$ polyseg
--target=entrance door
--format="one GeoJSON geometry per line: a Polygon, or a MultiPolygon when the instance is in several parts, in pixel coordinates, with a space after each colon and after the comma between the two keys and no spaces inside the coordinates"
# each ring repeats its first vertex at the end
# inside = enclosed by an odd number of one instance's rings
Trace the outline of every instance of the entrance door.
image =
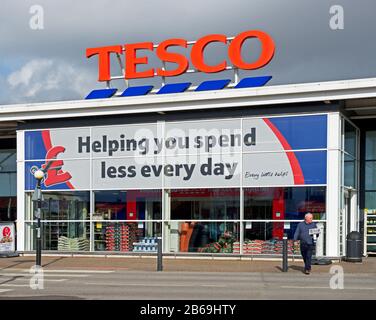
{"type": "Polygon", "coordinates": [[[346,239],[348,234],[352,231],[358,231],[358,226],[357,203],[357,190],[350,188],[345,187],[343,194],[343,207],[340,224],[342,229],[340,230],[342,238],[342,255],[346,255],[346,239]]]}

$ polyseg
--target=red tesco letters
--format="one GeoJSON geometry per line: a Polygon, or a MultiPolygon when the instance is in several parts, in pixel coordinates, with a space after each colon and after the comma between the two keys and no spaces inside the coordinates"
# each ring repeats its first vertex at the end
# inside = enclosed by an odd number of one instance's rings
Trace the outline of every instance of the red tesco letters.
{"type": "MultiPolygon", "coordinates": [[[[124,54],[125,58],[125,79],[147,78],[157,76],[171,77],[180,75],[187,71],[189,64],[188,58],[183,54],[167,51],[172,46],[187,48],[187,40],[177,38],[163,41],[156,47],[156,54],[159,59],[164,62],[174,63],[177,65],[175,69],[171,70],[158,69],[150,68],[144,71],[137,71],[137,65],[148,65],[148,57],[138,54],[138,50],[143,50],[154,51],[154,44],[150,42],[120,45],[92,48],[86,49],[86,57],[89,58],[95,55],[98,55],[99,74],[98,81],[107,81],[111,80],[110,60],[110,54],[124,54]]],[[[267,33],[257,30],[251,30],[240,33],[232,40],[228,46],[228,58],[235,67],[246,70],[253,70],[258,69],[268,64],[273,57],[275,49],[275,45],[273,40],[267,33]],[[242,44],[248,39],[257,38],[261,44],[261,53],[257,60],[251,63],[245,62],[241,54],[242,44]]],[[[190,56],[191,61],[194,67],[199,71],[207,73],[212,73],[224,71],[227,66],[226,57],[224,57],[222,62],[214,66],[208,65],[204,58],[205,49],[210,43],[218,42],[227,45],[227,39],[225,35],[221,34],[211,34],[203,37],[197,40],[192,46],[190,56]]]]}

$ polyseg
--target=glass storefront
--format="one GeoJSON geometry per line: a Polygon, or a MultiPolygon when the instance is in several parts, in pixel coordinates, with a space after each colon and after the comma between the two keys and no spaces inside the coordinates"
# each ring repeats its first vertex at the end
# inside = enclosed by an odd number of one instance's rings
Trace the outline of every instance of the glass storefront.
{"type": "MultiPolygon", "coordinates": [[[[58,192],[43,192],[42,213],[42,220],[89,220],[90,204],[90,192],[68,192],[60,191],[58,192]]],[[[27,220],[33,220],[33,216],[36,207],[34,201],[32,201],[32,193],[28,193],[26,197],[27,216],[27,220]]]]}
{"type": "MultiPolygon", "coordinates": [[[[90,251],[90,224],[87,222],[44,222],[41,224],[42,228],[42,249],[45,250],[72,251],[70,252],[79,251],[90,251]]],[[[26,236],[29,241],[29,250],[35,250],[36,246],[34,233],[35,233],[36,223],[27,222],[26,225],[26,236]]]]}
{"type": "Polygon", "coordinates": [[[365,151],[366,149],[365,162],[365,208],[376,209],[376,131],[368,131],[365,133],[366,137],[366,146],[365,151]]]}
{"type": "Polygon", "coordinates": [[[142,251],[147,252],[156,251],[156,237],[161,237],[161,223],[151,222],[93,222],[94,247],[94,251],[105,251],[138,252],[142,251]],[[147,245],[149,244],[154,244],[153,246],[147,245]]]}
{"type": "MultiPolygon", "coordinates": [[[[293,240],[295,231],[299,222],[256,222],[248,221],[244,223],[244,232],[243,253],[247,254],[263,254],[267,255],[280,254],[282,253],[282,239],[284,234],[286,234],[288,239],[288,244],[291,254],[300,254],[299,249],[299,245],[294,244],[293,240]]],[[[321,233],[318,238],[316,250],[319,256],[324,255],[325,249],[325,223],[321,222],[317,222],[317,227],[321,229],[321,233]]]]}
{"type": "Polygon", "coordinates": [[[171,220],[189,220],[193,219],[204,220],[239,220],[240,216],[240,189],[218,189],[196,189],[192,190],[188,189],[175,189],[171,190],[171,220]]]}
{"type": "MultiPolygon", "coordinates": [[[[315,219],[325,228],[326,208],[326,187],[276,187],[272,188],[233,188],[179,189],[165,190],[165,210],[162,215],[162,190],[133,190],[115,191],[43,192],[44,200],[42,206],[43,246],[44,250],[74,251],[155,252],[156,237],[163,237],[165,252],[174,253],[194,252],[199,253],[250,253],[247,246],[256,241],[259,245],[270,246],[270,242],[279,244],[285,232],[292,240],[297,223],[302,220],[307,212],[313,213],[315,219]],[[90,215],[90,193],[92,196],[94,213],[90,215]],[[243,206],[244,218],[239,215],[243,206]],[[241,192],[243,192],[243,205],[241,202],[241,192]]],[[[27,242],[31,251],[35,245],[33,229],[35,225],[30,215],[26,225],[27,242]]],[[[29,213],[34,211],[32,193],[28,193],[26,199],[29,213]]],[[[259,250],[260,254],[279,254],[279,250],[259,250]]],[[[252,253],[259,252],[255,249],[252,253]]]]}
{"type": "Polygon", "coordinates": [[[239,242],[240,232],[240,224],[238,223],[224,221],[218,222],[187,221],[181,222],[171,222],[166,223],[165,248],[169,252],[189,252],[212,253],[233,253],[233,245],[235,242],[239,242]]]}
{"type": "Polygon", "coordinates": [[[93,215],[93,219],[106,220],[157,220],[161,219],[161,190],[131,190],[127,191],[94,191],[95,207],[95,214],[93,215]]]}
{"type": "MultiPolygon", "coordinates": [[[[325,230],[327,215],[328,114],[281,116],[217,119],[209,119],[198,122],[188,121],[158,123],[119,125],[108,127],[61,128],[24,131],[25,153],[20,160],[25,172],[25,221],[26,227],[25,250],[33,249],[34,206],[31,193],[36,186],[32,171],[45,165],[49,156],[55,157],[42,185],[44,198],[42,211],[43,237],[43,247],[47,250],[87,250],[99,252],[154,252],[156,237],[162,237],[164,252],[169,253],[199,253],[248,254],[248,247],[244,246],[256,241],[263,242],[265,246],[275,242],[279,244],[285,232],[291,240],[297,223],[303,220],[306,213],[310,211],[325,230]]],[[[271,254],[271,250],[265,250],[260,253],[271,254]]],[[[351,142],[349,138],[349,155],[351,150],[351,142]]]]}
{"type": "Polygon", "coordinates": [[[9,150],[0,150],[0,221],[15,221],[17,216],[16,209],[17,202],[16,195],[17,195],[16,184],[17,179],[16,176],[16,150],[11,149],[9,150]]]}
{"type": "Polygon", "coordinates": [[[303,220],[306,213],[309,212],[314,215],[314,220],[325,220],[326,216],[326,187],[278,187],[274,188],[244,188],[244,216],[246,220],[303,220]]]}

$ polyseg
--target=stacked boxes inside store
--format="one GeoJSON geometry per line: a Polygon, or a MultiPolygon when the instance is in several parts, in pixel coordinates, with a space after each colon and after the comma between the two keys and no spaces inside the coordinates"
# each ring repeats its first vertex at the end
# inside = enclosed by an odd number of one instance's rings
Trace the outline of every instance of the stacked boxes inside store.
{"type": "Polygon", "coordinates": [[[236,254],[240,254],[240,242],[234,242],[233,245],[233,253],[236,254]]]}
{"type": "MultiPolygon", "coordinates": [[[[243,247],[243,254],[266,254],[270,255],[277,254],[282,254],[283,248],[283,240],[271,239],[273,240],[245,240],[243,247]]],[[[299,254],[300,250],[299,243],[295,244],[293,240],[288,240],[288,254],[291,255],[295,254],[299,254]]],[[[233,247],[233,253],[240,254],[240,242],[234,242],[233,247]]]]}
{"type": "Polygon", "coordinates": [[[106,251],[118,251],[129,252],[133,250],[133,244],[137,238],[137,228],[136,224],[130,223],[131,224],[117,223],[111,223],[106,228],[106,251]]]}
{"type": "Polygon", "coordinates": [[[137,242],[133,243],[134,248],[133,251],[136,252],[157,252],[157,238],[153,237],[145,237],[139,242],[137,242]]]}
{"type": "Polygon", "coordinates": [[[58,250],[61,251],[89,251],[90,247],[90,244],[88,239],[82,238],[69,238],[64,236],[60,236],[58,240],[58,250]]]}
{"type": "Polygon", "coordinates": [[[208,244],[204,247],[198,248],[197,252],[206,253],[233,253],[233,246],[235,243],[235,238],[232,233],[233,232],[225,231],[219,238],[217,242],[210,243],[208,244]]]}
{"type": "Polygon", "coordinates": [[[246,241],[243,246],[243,252],[246,254],[260,254],[262,253],[263,245],[264,241],[260,240],[255,240],[251,241],[246,241]]]}

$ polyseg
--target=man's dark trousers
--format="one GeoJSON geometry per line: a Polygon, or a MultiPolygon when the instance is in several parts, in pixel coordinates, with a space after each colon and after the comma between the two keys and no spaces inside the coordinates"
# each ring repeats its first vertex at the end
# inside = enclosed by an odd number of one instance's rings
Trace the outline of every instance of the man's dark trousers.
{"type": "Polygon", "coordinates": [[[309,271],[311,270],[312,258],[314,247],[314,245],[305,243],[303,243],[305,242],[301,243],[301,254],[303,258],[305,266],[305,268],[304,269],[309,271]]]}

